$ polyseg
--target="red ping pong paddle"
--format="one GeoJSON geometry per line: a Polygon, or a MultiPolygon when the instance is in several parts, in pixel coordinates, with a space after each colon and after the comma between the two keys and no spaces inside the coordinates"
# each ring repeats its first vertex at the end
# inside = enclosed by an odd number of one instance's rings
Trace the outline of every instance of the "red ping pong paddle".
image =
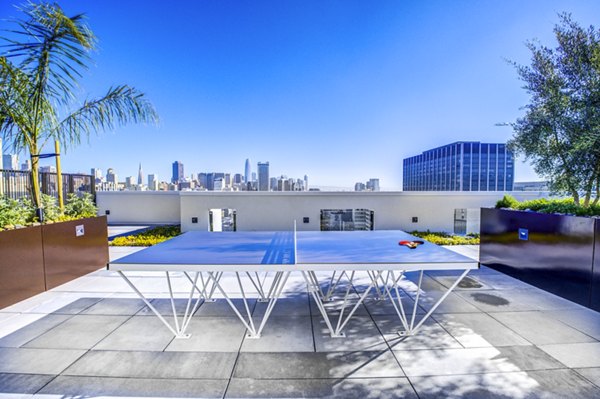
{"type": "Polygon", "coordinates": [[[424,244],[424,241],[414,240],[416,241],[408,241],[404,240],[399,242],[399,245],[403,245],[406,246],[411,249],[415,249],[418,246],[424,244]]]}

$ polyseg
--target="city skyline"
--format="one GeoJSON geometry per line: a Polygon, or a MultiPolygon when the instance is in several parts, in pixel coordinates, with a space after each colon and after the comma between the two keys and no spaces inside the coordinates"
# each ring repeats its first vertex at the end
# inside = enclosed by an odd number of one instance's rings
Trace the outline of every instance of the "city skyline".
{"type": "MultiPolygon", "coordinates": [[[[223,171],[189,171],[185,174],[185,165],[179,161],[172,162],[172,175],[161,177],[156,173],[151,172],[144,176],[143,165],[139,163],[137,177],[130,175],[123,175],[119,178],[119,172],[114,168],[108,167],[105,174],[102,167],[91,167],[89,173],[95,178],[98,190],[118,190],[120,183],[124,189],[172,190],[183,189],[217,191],[221,190],[232,191],[308,191],[308,175],[297,177],[291,177],[286,173],[270,175],[269,168],[269,161],[263,162],[257,162],[256,168],[257,172],[253,172],[250,163],[250,159],[246,159],[243,172],[230,169],[223,171]],[[257,173],[262,166],[262,173],[257,173]],[[263,184],[258,181],[262,178],[263,184]],[[249,181],[246,176],[250,176],[249,181]]],[[[47,168],[53,166],[41,166],[47,168]]]]}
{"type": "MultiPolygon", "coordinates": [[[[146,1],[143,8],[136,3],[107,0],[100,3],[64,0],[59,3],[69,15],[84,12],[99,40],[99,52],[91,54],[96,64],[83,76],[81,98],[97,97],[109,85],[128,83],[147,93],[162,118],[159,126],[131,125],[61,151],[64,172],[87,172],[94,166],[112,167],[124,176],[136,176],[139,161],[147,171],[168,178],[171,162],[177,158],[191,170],[228,170],[239,159],[267,160],[294,176],[310,175],[314,186],[340,186],[351,189],[356,182],[378,177],[384,190],[402,188],[402,159],[453,141],[505,142],[512,136],[511,128],[494,125],[517,120],[529,99],[508,59],[524,65],[531,61],[525,41],[538,38],[542,44],[554,47],[553,28],[559,12],[570,12],[581,25],[588,26],[600,12],[600,3],[588,1],[562,1],[448,2],[348,2],[308,3],[303,1],[250,3],[238,2],[146,1]]],[[[515,161],[515,181],[541,180],[528,166],[515,161]]],[[[0,15],[6,19],[19,15],[9,1],[0,3],[0,15]]]]}

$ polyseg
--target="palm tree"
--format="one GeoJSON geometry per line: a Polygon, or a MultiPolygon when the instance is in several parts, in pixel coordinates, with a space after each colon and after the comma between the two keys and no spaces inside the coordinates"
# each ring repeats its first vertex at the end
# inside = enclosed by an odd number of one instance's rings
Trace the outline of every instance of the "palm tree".
{"type": "Polygon", "coordinates": [[[38,174],[40,153],[49,140],[58,140],[65,148],[80,143],[83,136],[88,137],[92,134],[132,122],[158,122],[158,115],[143,93],[127,85],[111,87],[103,97],[85,101],[78,107],[73,107],[78,81],[90,61],[89,52],[95,49],[96,38],[86,23],[83,13],[68,18],[58,4],[36,3],[30,2],[20,8],[27,18],[12,21],[17,27],[8,31],[10,36],[1,38],[5,43],[0,49],[0,125],[0,132],[6,141],[12,144],[15,151],[28,150],[31,157],[32,175],[32,198],[41,218],[42,208],[38,174]]]}

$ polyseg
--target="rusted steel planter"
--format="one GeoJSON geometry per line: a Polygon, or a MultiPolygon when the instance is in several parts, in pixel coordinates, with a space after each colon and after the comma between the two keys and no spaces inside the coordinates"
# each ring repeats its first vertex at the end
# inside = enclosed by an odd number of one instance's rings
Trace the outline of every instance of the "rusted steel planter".
{"type": "Polygon", "coordinates": [[[481,209],[481,230],[480,263],[577,303],[600,311],[600,224],[598,219],[582,217],[500,209],[481,209]]]}
{"type": "Polygon", "coordinates": [[[107,223],[106,216],[97,217],[4,231],[0,232],[0,308],[3,308],[96,270],[105,266],[108,260],[107,223]]]}

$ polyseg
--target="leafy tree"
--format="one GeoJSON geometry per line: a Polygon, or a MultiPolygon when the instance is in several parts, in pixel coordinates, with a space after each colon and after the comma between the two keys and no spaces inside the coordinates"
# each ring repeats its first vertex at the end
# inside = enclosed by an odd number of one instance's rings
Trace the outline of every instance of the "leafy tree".
{"type": "Polygon", "coordinates": [[[521,80],[525,83],[524,88],[531,96],[525,115],[512,124],[514,135],[508,144],[514,152],[524,154],[532,163],[536,172],[549,180],[551,190],[572,195],[575,203],[588,207],[594,190],[594,205],[600,197],[600,33],[592,26],[586,29],[572,20],[570,14],[559,14],[560,23],[555,25],[554,32],[558,45],[554,50],[531,40],[527,45],[532,54],[531,65],[524,66],[513,63],[521,80]]]}
{"type": "Polygon", "coordinates": [[[38,176],[40,152],[49,140],[59,140],[64,148],[80,143],[82,137],[105,130],[112,130],[117,126],[132,122],[155,122],[159,119],[156,112],[143,93],[130,86],[122,85],[110,88],[102,97],[84,101],[82,105],[74,106],[79,79],[91,60],[88,52],[95,50],[96,38],[86,23],[84,15],[80,14],[70,17],[65,14],[58,4],[38,3],[30,2],[20,8],[26,18],[12,21],[15,29],[7,30],[8,36],[1,38],[5,43],[0,50],[0,132],[16,151],[28,150],[31,156],[32,174],[32,198],[36,209],[43,207],[38,176]]]}

